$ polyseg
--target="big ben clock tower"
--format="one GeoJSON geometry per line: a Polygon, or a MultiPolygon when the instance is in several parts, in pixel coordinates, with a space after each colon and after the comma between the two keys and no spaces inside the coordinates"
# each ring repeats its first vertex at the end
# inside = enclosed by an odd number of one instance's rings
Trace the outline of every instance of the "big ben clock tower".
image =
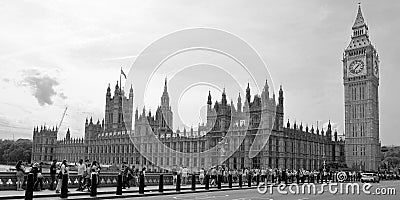
{"type": "Polygon", "coordinates": [[[359,170],[378,170],[380,159],[379,118],[379,104],[378,97],[379,75],[379,58],[375,47],[370,43],[368,27],[364,20],[360,4],[357,15],[352,30],[351,40],[343,55],[343,75],[344,87],[345,109],[345,142],[346,162],[348,167],[359,170]]]}

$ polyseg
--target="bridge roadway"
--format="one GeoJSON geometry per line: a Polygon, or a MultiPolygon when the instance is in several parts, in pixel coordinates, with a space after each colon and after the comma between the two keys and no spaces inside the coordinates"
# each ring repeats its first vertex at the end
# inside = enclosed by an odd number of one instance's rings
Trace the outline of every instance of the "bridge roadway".
{"type": "MultiPolygon", "coordinates": [[[[248,188],[247,185],[240,189],[235,184],[233,189],[230,189],[224,184],[221,190],[211,186],[208,192],[204,190],[204,186],[200,185],[196,185],[196,191],[190,191],[190,185],[182,186],[182,190],[180,192],[176,192],[174,186],[166,184],[164,193],[160,194],[158,191],[158,186],[149,186],[145,188],[145,194],[139,194],[137,187],[124,190],[123,196],[116,196],[115,193],[116,187],[106,187],[98,188],[99,193],[97,196],[98,199],[131,199],[131,198],[143,200],[178,200],[182,199],[189,200],[208,200],[212,199],[225,200],[290,200],[311,200],[316,199],[332,200],[336,199],[351,200],[372,200],[379,199],[398,200],[400,196],[400,181],[382,181],[379,183],[373,183],[370,189],[371,193],[375,193],[377,188],[393,188],[396,193],[391,195],[364,194],[361,189],[359,194],[331,194],[325,186],[323,194],[282,194],[278,192],[277,187],[273,187],[273,193],[260,194],[255,186],[248,188]]],[[[24,191],[0,191],[0,199],[24,199],[24,191]]],[[[35,197],[34,199],[48,200],[60,199],[58,194],[56,195],[53,191],[45,190],[43,191],[34,193],[35,197]]],[[[92,199],[87,192],[78,192],[71,188],[68,199],[92,199]]],[[[319,188],[321,184],[317,184],[317,188],[319,188]]],[[[288,191],[287,187],[284,191],[288,191]]],[[[362,187],[361,182],[359,187],[362,187]]]]}

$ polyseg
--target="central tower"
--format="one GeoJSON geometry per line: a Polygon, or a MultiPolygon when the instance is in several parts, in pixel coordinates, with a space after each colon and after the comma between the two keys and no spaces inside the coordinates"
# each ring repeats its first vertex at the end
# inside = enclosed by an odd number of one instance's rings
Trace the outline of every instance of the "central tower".
{"type": "Polygon", "coordinates": [[[357,15],[352,30],[351,40],[343,55],[343,75],[344,87],[345,109],[345,142],[346,162],[348,167],[360,170],[378,170],[380,159],[379,120],[378,88],[379,84],[379,58],[376,50],[369,38],[369,32],[368,27],[364,20],[360,6],[359,4],[357,15]]]}

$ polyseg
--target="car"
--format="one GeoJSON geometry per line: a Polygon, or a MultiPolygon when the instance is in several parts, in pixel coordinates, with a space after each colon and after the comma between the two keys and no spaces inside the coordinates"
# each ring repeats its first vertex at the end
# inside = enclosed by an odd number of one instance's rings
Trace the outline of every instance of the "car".
{"type": "Polygon", "coordinates": [[[375,182],[379,183],[380,179],[378,175],[375,173],[361,173],[361,181],[362,183],[367,182],[371,182],[375,183],[375,182]]]}

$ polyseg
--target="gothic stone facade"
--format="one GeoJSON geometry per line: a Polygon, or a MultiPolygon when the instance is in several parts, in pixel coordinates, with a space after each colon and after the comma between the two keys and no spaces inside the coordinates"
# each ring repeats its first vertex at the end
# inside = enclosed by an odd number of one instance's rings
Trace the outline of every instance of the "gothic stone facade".
{"type": "Polygon", "coordinates": [[[267,82],[261,95],[251,95],[249,85],[246,90],[246,98],[243,104],[239,93],[237,106],[227,103],[225,90],[222,94],[221,102],[216,101],[212,107],[211,97],[209,93],[207,104],[207,123],[200,125],[197,130],[181,130],[174,131],[170,128],[173,120],[173,114],[171,110],[167,88],[166,81],[161,99],[161,104],[154,115],[144,109],[140,115],[136,108],[134,130],[130,130],[124,125],[123,120],[129,122],[133,118],[123,117],[132,107],[133,90],[129,94],[129,98],[125,97],[124,92],[116,85],[113,98],[110,94],[110,88],[107,88],[105,121],[93,123],[92,119],[85,121],[85,138],[71,138],[69,130],[64,139],[57,141],[55,131],[52,136],[53,140],[43,143],[45,136],[40,136],[46,131],[34,131],[34,161],[47,161],[53,158],[60,160],[65,159],[71,162],[77,162],[80,158],[94,160],[103,164],[116,165],[126,162],[139,168],[146,166],[149,170],[158,172],[173,166],[186,166],[194,171],[202,167],[215,166],[221,162],[221,152],[217,149],[204,156],[200,153],[211,149],[224,139],[226,143],[226,151],[233,151],[231,157],[223,158],[224,164],[234,169],[267,167],[317,169],[322,168],[324,160],[328,163],[344,163],[344,141],[338,141],[336,131],[333,137],[330,123],[326,132],[296,124],[291,125],[289,121],[284,126],[283,92],[282,87],[279,92],[278,103],[275,102],[275,94],[270,98],[267,82]],[[257,154],[254,158],[249,157],[250,148],[256,136],[256,131],[272,131],[266,145],[257,150],[257,154]],[[172,151],[164,151],[161,145],[147,140],[149,134],[155,134],[162,144],[169,147],[172,151]],[[124,101],[131,105],[121,106],[124,101]],[[231,135],[227,136],[228,129],[232,131],[231,135]],[[182,152],[191,154],[180,154],[175,152],[182,152]],[[250,119],[245,119],[247,113],[250,119]],[[240,138],[244,138],[242,144],[240,138]],[[234,146],[240,146],[236,150],[234,146]]]}

